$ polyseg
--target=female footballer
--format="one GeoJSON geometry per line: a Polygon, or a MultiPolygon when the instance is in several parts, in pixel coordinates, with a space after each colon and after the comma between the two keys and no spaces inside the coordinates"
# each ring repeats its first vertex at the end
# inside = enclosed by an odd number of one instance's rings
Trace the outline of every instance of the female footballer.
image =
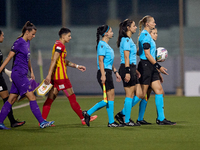
{"type": "MultiPolygon", "coordinates": [[[[139,38],[138,42],[139,46],[139,51],[140,61],[138,67],[138,71],[140,72],[141,76],[139,79],[143,92],[143,98],[140,103],[140,107],[144,107],[139,110],[145,109],[147,101],[145,100],[145,96],[147,92],[149,85],[154,90],[155,94],[155,100],[157,111],[157,116],[156,123],[160,125],[173,125],[177,123],[173,122],[172,122],[166,119],[164,115],[164,108],[163,89],[160,80],[159,76],[159,72],[168,75],[167,70],[167,69],[159,65],[156,61],[156,45],[150,34],[149,34],[152,29],[154,29],[156,24],[154,18],[151,16],[145,16],[140,20],[139,25],[139,38]],[[144,28],[143,32],[142,30],[142,25],[144,28]]],[[[144,119],[139,117],[137,121],[141,121],[144,119]]]]}
{"type": "Polygon", "coordinates": [[[117,83],[121,81],[121,78],[119,74],[113,64],[114,58],[114,52],[112,48],[108,45],[109,40],[113,37],[113,33],[112,28],[107,25],[103,25],[99,27],[98,26],[96,35],[97,37],[97,48],[96,46],[97,52],[97,68],[98,66],[97,77],[98,83],[99,83],[102,89],[103,89],[103,84],[105,84],[106,88],[107,99],[108,99],[107,103],[103,100],[94,105],[93,107],[86,111],[83,111],[83,116],[84,114],[85,120],[87,125],[90,126],[90,124],[89,123],[91,114],[100,109],[106,106],[108,117],[109,122],[108,123],[108,127],[120,127],[124,125],[119,124],[114,121],[114,98],[115,94],[114,91],[114,87],[112,75],[112,70],[116,76],[117,83]],[[102,36],[102,40],[100,40],[100,35],[102,36]]]}
{"type": "Polygon", "coordinates": [[[54,121],[50,121],[50,122],[44,120],[42,117],[40,110],[36,101],[36,97],[32,91],[29,91],[29,87],[30,83],[27,77],[28,71],[29,70],[31,74],[31,78],[35,80],[35,78],[31,64],[30,55],[30,42],[35,36],[37,28],[30,22],[28,20],[22,29],[22,33],[14,43],[8,56],[3,63],[0,68],[0,72],[3,72],[2,71],[11,59],[14,58],[13,61],[12,73],[11,76],[12,80],[12,84],[9,97],[8,99],[3,106],[1,110],[0,117],[0,129],[9,129],[3,123],[3,122],[10,111],[11,107],[15,102],[16,101],[18,96],[23,96],[21,95],[25,94],[29,100],[30,104],[30,107],[32,112],[40,124],[40,128],[44,128],[50,126],[54,123],[54,121]]]}
{"type": "MultiPolygon", "coordinates": [[[[82,111],[80,106],[76,100],[76,95],[75,95],[70,81],[67,75],[67,66],[75,68],[83,72],[86,70],[86,66],[78,65],[67,60],[65,60],[66,56],[67,56],[67,52],[64,44],[69,42],[71,39],[71,31],[67,28],[62,27],[59,32],[59,34],[58,32],[60,38],[55,43],[53,47],[52,54],[51,62],[48,74],[45,80],[45,83],[48,84],[51,82],[53,84],[53,88],[51,89],[45,102],[43,106],[42,116],[45,120],[46,119],[49,113],[52,104],[55,99],[56,99],[58,92],[62,90],[64,93],[68,98],[72,108],[74,110],[81,120],[82,124],[85,125],[85,121],[83,115],[82,116],[82,111]]],[[[95,115],[96,116],[91,116],[91,121],[95,120],[98,117],[95,115]]]]}
{"type": "MultiPolygon", "coordinates": [[[[4,104],[8,99],[9,95],[8,91],[7,86],[3,77],[2,72],[0,74],[0,96],[3,100],[4,104]]],[[[10,122],[11,127],[16,127],[21,126],[26,123],[24,122],[26,121],[22,121],[20,122],[16,120],[15,119],[13,115],[13,111],[11,106],[11,109],[8,115],[8,118],[10,122]]],[[[4,34],[0,29],[0,43],[2,43],[4,39],[4,34]]],[[[4,67],[3,72],[6,73],[9,77],[10,78],[11,76],[11,71],[10,71],[5,68],[4,67]]],[[[0,49],[0,66],[2,65],[3,61],[3,55],[0,49]]]]}
{"type": "Polygon", "coordinates": [[[125,89],[126,97],[124,103],[124,109],[115,116],[115,117],[117,121],[122,123],[123,121],[122,116],[125,115],[124,125],[127,126],[138,126],[138,124],[134,123],[130,118],[132,106],[136,104],[136,103],[140,101],[140,98],[135,95],[134,97],[134,92],[136,89],[135,85],[136,85],[137,78],[136,67],[136,61],[137,63],[136,56],[137,50],[135,45],[131,37],[136,31],[137,28],[134,21],[127,19],[120,23],[119,30],[119,34],[118,38],[117,45],[120,49],[121,61],[119,71],[119,73],[123,81],[124,91],[125,89]]]}
{"type": "MultiPolygon", "coordinates": [[[[147,125],[152,124],[144,120],[144,115],[146,108],[147,103],[146,102],[141,102],[139,108],[139,113],[137,123],[140,123],[142,125],[147,125]]],[[[154,41],[158,40],[157,39],[158,34],[157,33],[157,28],[155,28],[151,30],[150,33],[151,36],[154,41]]],[[[145,97],[145,99],[148,103],[148,101],[150,97],[151,91],[152,93],[152,89],[149,85],[148,91],[147,89],[147,93],[145,97]]],[[[163,83],[163,78],[160,72],[159,71],[160,82],[163,83]]],[[[163,92],[163,97],[164,95],[164,90],[163,92]]]]}

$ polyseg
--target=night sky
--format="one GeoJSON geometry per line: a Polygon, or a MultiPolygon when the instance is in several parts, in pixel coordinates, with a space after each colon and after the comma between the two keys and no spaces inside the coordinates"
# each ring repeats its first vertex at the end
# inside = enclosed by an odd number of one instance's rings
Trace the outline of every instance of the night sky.
{"type": "MultiPolygon", "coordinates": [[[[61,0],[19,0],[14,2],[15,7],[16,11],[14,16],[17,21],[16,27],[21,28],[27,20],[29,20],[38,26],[54,26],[61,25],[61,0]]],[[[70,5],[71,10],[70,11],[70,23],[72,26],[95,25],[104,24],[108,18],[108,0],[71,0],[70,5]]],[[[178,0],[165,0],[167,1],[161,0],[138,0],[138,14],[140,18],[140,16],[149,15],[153,16],[156,20],[157,25],[162,28],[178,25],[179,21],[178,20],[178,0]]],[[[133,10],[132,4],[132,0],[117,0],[117,16],[119,20],[123,20],[131,16],[132,8],[133,10]]],[[[0,0],[0,26],[6,26],[6,0],[0,0]]]]}

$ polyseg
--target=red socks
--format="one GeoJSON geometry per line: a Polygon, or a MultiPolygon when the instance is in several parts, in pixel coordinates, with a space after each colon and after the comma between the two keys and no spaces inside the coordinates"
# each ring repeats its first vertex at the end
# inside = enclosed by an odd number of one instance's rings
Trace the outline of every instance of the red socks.
{"type": "Polygon", "coordinates": [[[68,96],[69,101],[72,108],[79,117],[81,119],[83,119],[84,118],[82,114],[82,111],[80,106],[76,100],[76,98],[75,94],[71,94],[73,95],[68,96]]]}
{"type": "Polygon", "coordinates": [[[48,97],[43,106],[42,115],[43,119],[46,119],[49,113],[51,106],[51,105],[53,102],[53,100],[49,98],[48,97]]]}
{"type": "MultiPolygon", "coordinates": [[[[84,118],[82,114],[82,111],[80,106],[76,100],[76,98],[75,94],[71,94],[73,95],[68,96],[69,101],[72,108],[79,117],[81,119],[83,119],[84,118]]],[[[43,106],[42,115],[43,119],[46,119],[49,113],[51,106],[53,102],[53,100],[49,98],[48,97],[43,106]]]]}

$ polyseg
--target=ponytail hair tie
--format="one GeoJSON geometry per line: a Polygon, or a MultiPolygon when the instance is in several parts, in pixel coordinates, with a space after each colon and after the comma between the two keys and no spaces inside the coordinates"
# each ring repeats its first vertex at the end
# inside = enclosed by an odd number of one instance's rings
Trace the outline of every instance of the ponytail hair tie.
{"type": "Polygon", "coordinates": [[[102,34],[102,38],[104,36],[107,31],[108,33],[108,31],[110,27],[108,26],[107,30],[102,34]]]}

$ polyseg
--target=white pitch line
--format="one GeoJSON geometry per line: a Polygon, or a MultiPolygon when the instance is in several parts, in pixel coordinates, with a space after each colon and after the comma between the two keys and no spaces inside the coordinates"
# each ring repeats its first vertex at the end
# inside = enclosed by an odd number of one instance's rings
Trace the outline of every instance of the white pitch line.
{"type": "MultiPolygon", "coordinates": [[[[12,107],[13,111],[15,109],[18,109],[24,107],[29,106],[29,102],[18,106],[12,107]]],[[[37,101],[37,103],[44,103],[44,101],[37,101]]]]}
{"type": "Polygon", "coordinates": [[[16,109],[28,106],[29,104],[30,103],[26,103],[21,105],[13,107],[12,108],[13,110],[16,109]]]}
{"type": "MultiPolygon", "coordinates": [[[[16,109],[22,108],[28,106],[29,106],[29,102],[18,106],[16,106],[12,107],[13,110],[16,109]]],[[[36,102],[38,103],[44,103],[44,101],[42,100],[38,101],[36,102]]],[[[1,109],[0,111],[1,113],[1,109]]]]}

